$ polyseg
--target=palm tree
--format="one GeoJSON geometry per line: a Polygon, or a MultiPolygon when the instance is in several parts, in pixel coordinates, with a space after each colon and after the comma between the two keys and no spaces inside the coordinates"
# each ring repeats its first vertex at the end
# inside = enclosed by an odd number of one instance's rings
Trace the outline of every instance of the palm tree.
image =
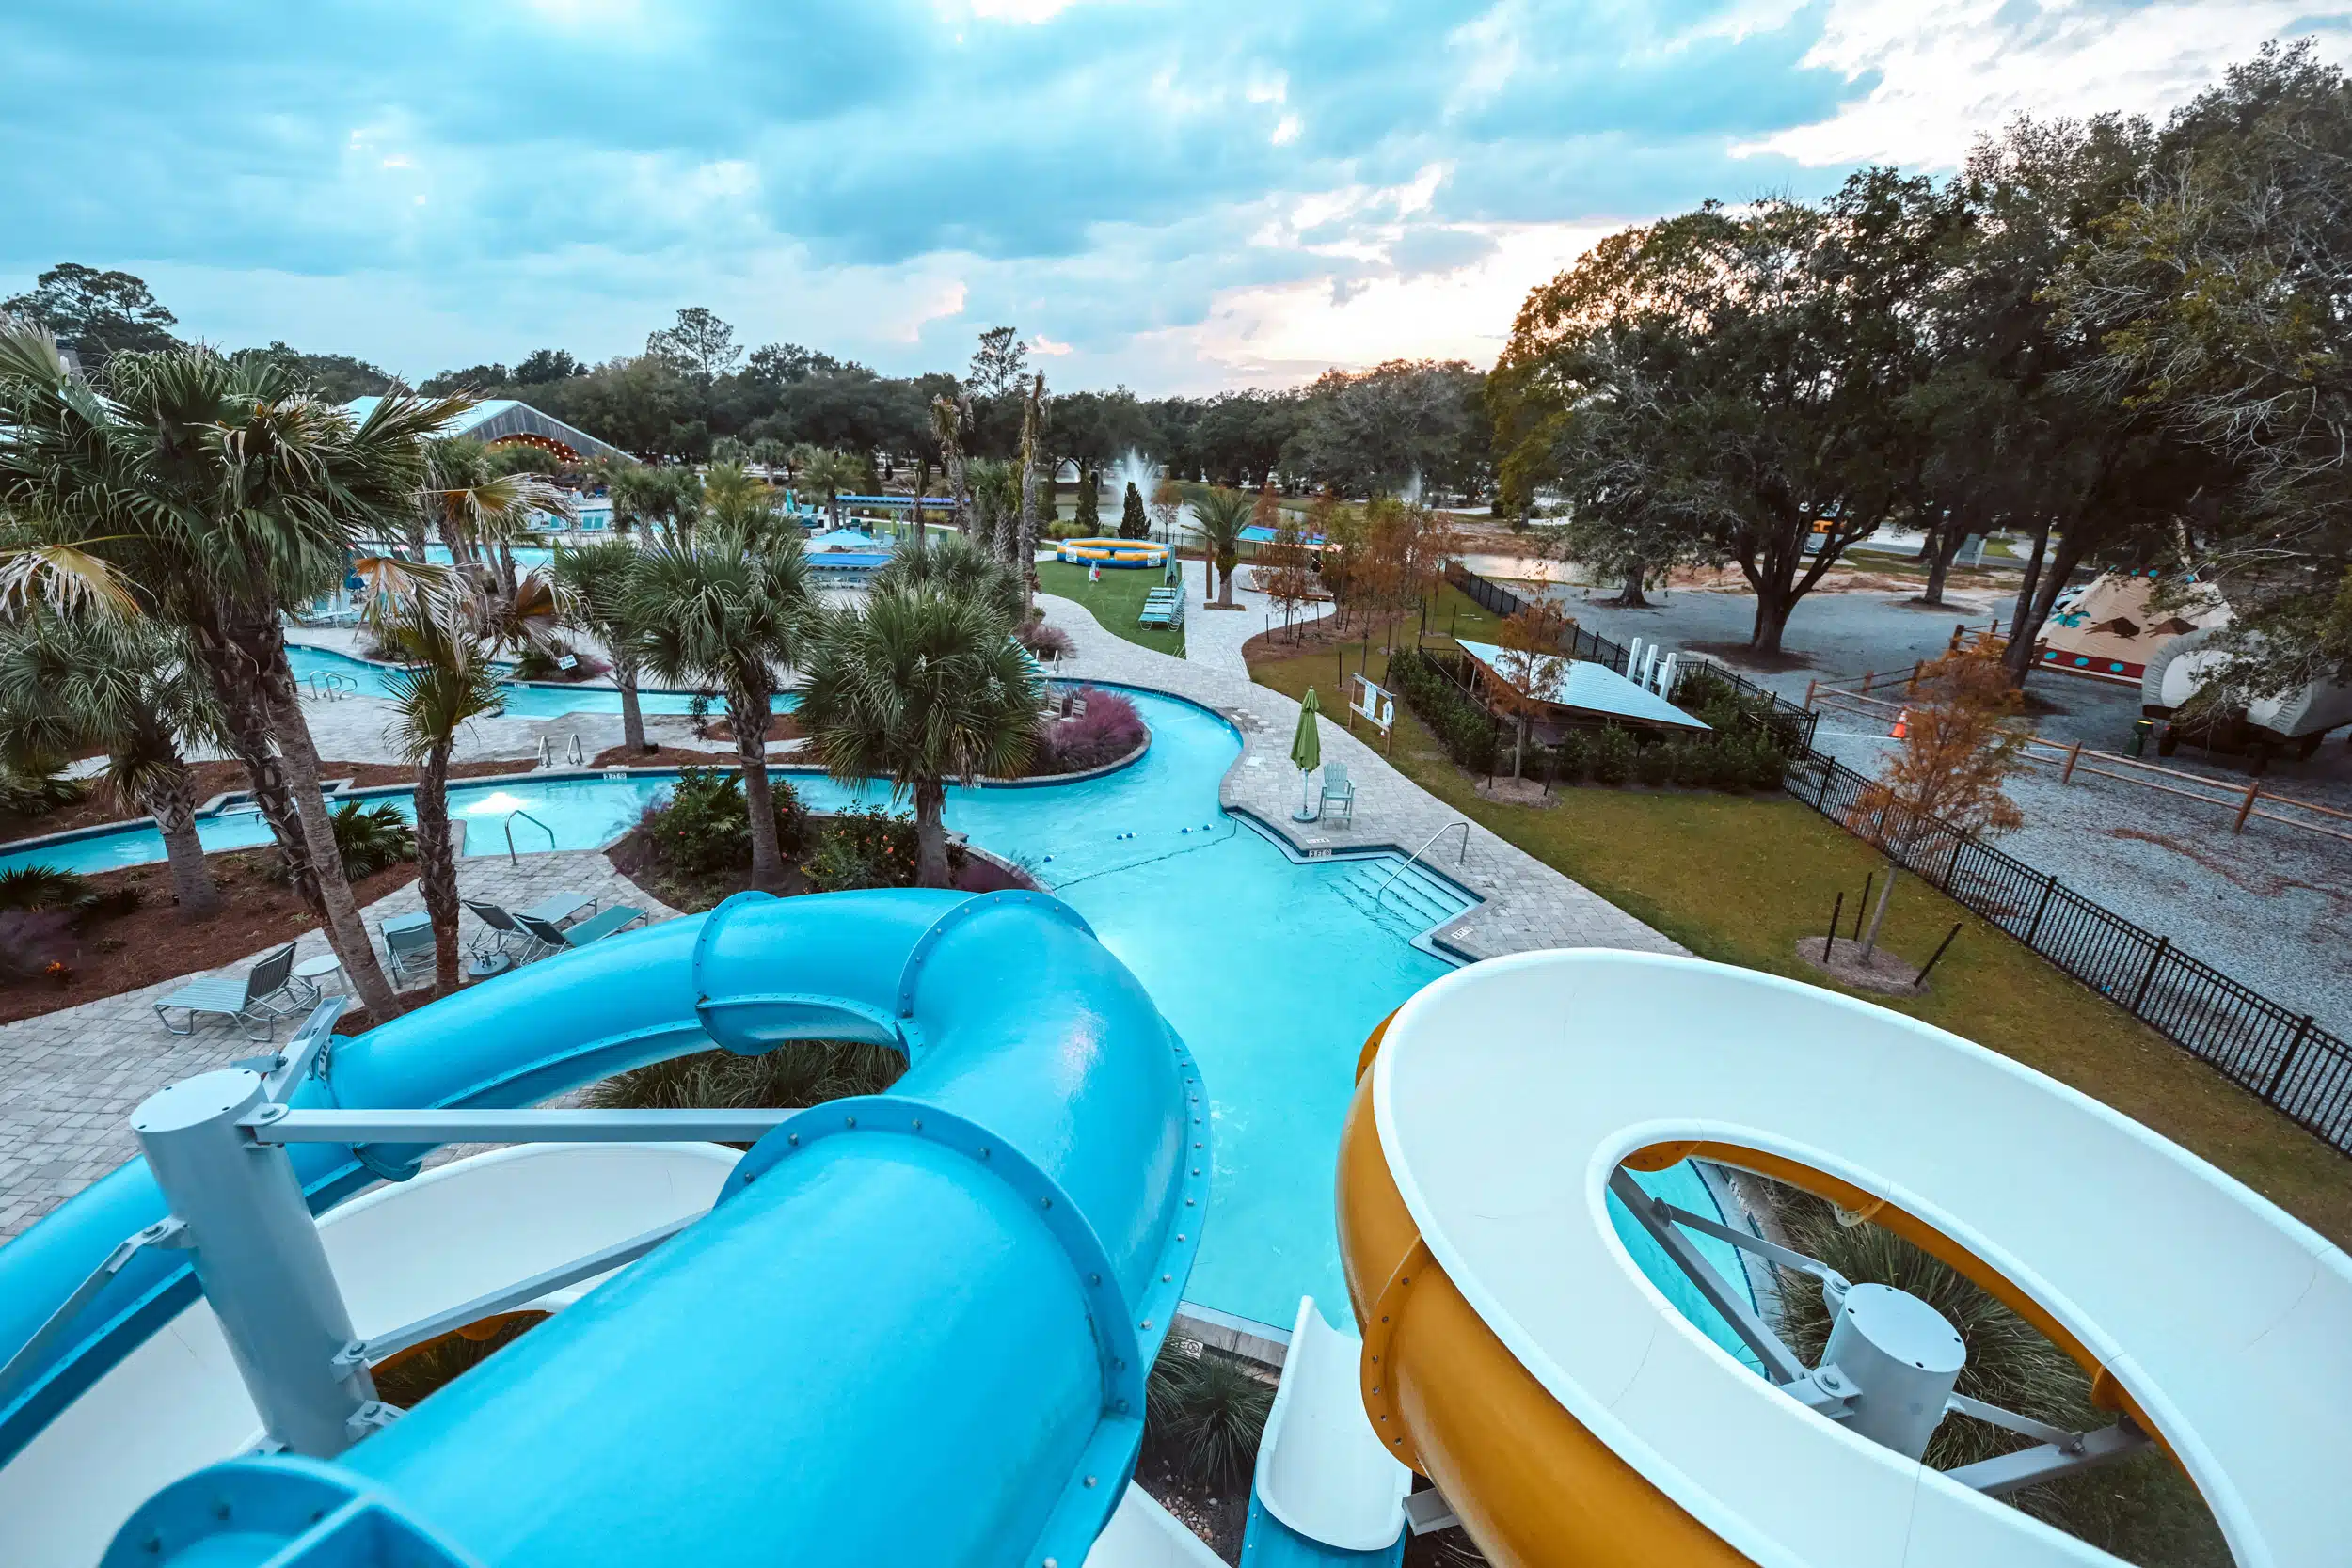
{"type": "Polygon", "coordinates": [[[0,745],[64,754],[87,746],[103,746],[109,756],[104,780],[118,800],[135,802],[153,816],[163,840],[178,909],[184,917],[199,917],[218,911],[221,902],[198,832],[196,782],[181,750],[182,740],[214,741],[219,735],[218,714],[209,685],[190,661],[183,638],[154,620],[105,620],[45,611],[17,619],[0,629],[0,745]]]}
{"type": "Polygon", "coordinates": [[[865,464],[854,455],[806,444],[795,451],[794,459],[798,483],[807,491],[824,495],[831,527],[837,529],[843,525],[839,496],[863,483],[865,464]]]}
{"type": "Polygon", "coordinates": [[[398,715],[389,734],[404,758],[419,769],[414,791],[415,834],[420,881],[435,936],[435,995],[447,995],[458,988],[458,885],[447,789],[451,755],[462,728],[472,720],[503,712],[503,692],[499,673],[459,604],[421,590],[398,597],[379,594],[372,602],[380,624],[394,633],[412,662],[384,678],[398,715]]]}
{"type": "Polygon", "coordinates": [[[898,552],[873,575],[868,587],[876,589],[929,587],[978,599],[990,606],[1009,627],[1022,618],[1023,586],[1015,574],[976,544],[961,536],[952,536],[921,552],[898,552]]]}
{"type": "Polygon", "coordinates": [[[946,784],[983,776],[1017,776],[1026,766],[1034,746],[1041,690],[1032,664],[1009,637],[1008,621],[986,599],[928,584],[871,588],[863,610],[834,613],[816,641],[798,712],[830,774],[849,784],[880,777],[891,781],[894,797],[912,795],[917,840],[917,884],[930,888],[949,885],[944,814],[946,784]]]}
{"type": "Polygon", "coordinates": [[[660,543],[644,551],[627,590],[625,615],[641,628],[644,663],[666,681],[718,685],[724,692],[740,761],[753,843],[753,883],[764,888],[780,884],[784,868],[766,763],[766,737],[778,682],[777,667],[794,665],[802,653],[812,603],[807,562],[796,530],[772,526],[752,534],[715,528],[691,541],[660,543]]]}
{"type": "Polygon", "coordinates": [[[970,418],[970,401],[967,393],[953,401],[943,395],[934,397],[930,408],[931,432],[940,449],[944,473],[950,487],[951,521],[959,534],[968,535],[971,528],[965,455],[961,434],[970,418]]]}
{"type": "Polygon", "coordinates": [[[598,639],[610,658],[613,682],[620,694],[625,745],[635,752],[649,752],[638,689],[644,663],[644,647],[638,624],[630,616],[631,590],[643,552],[626,539],[609,538],[576,546],[559,546],[552,563],[560,608],[565,623],[598,639]]]}
{"type": "Polygon", "coordinates": [[[1195,528],[1203,539],[1204,551],[1211,556],[1211,568],[1222,578],[1217,604],[1221,608],[1234,608],[1232,596],[1233,569],[1237,563],[1243,529],[1248,525],[1253,510],[1252,499],[1244,492],[1213,487],[1195,508],[1195,528]]]}
{"type": "Polygon", "coordinates": [[[182,629],[218,702],[230,746],[243,764],[300,894],[318,916],[361,1002],[382,1019],[397,1013],[341,863],[321,786],[318,754],[298,702],[283,640],[280,608],[307,603],[340,581],[358,543],[402,528],[427,482],[425,442],[470,402],[389,394],[361,421],[297,389],[272,362],[232,363],[202,348],[113,356],[101,391],[68,374],[49,335],[34,327],[0,323],[0,513],[106,560],[135,586],[144,609],[182,629]]]}

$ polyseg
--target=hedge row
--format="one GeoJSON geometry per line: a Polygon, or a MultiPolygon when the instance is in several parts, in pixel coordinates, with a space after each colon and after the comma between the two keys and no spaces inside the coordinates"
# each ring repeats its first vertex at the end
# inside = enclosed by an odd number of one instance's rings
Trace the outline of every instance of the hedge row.
{"type": "Polygon", "coordinates": [[[1429,727],[1450,757],[1464,768],[1482,775],[1491,771],[1497,759],[1497,728],[1478,705],[1470,699],[1424,653],[1415,649],[1397,649],[1391,656],[1387,679],[1411,710],[1429,727]]]}

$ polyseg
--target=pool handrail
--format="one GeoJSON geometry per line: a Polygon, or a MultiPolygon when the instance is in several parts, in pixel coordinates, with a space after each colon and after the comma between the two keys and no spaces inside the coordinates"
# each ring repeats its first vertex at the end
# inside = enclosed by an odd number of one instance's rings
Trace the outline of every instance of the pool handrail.
{"type": "Polygon", "coordinates": [[[551,852],[559,847],[559,842],[551,828],[525,810],[518,809],[508,814],[503,822],[506,842],[512,865],[518,865],[519,862],[513,836],[513,824],[516,818],[520,817],[542,829],[549,837],[551,852]]]}
{"type": "Polygon", "coordinates": [[[1457,866],[1466,862],[1470,825],[1465,817],[1444,825],[1435,832],[1382,882],[1375,896],[1375,904],[1379,903],[1392,883],[1407,869],[1420,861],[1426,852],[1444,834],[1458,827],[1463,832],[1463,841],[1457,859],[1457,866]]]}

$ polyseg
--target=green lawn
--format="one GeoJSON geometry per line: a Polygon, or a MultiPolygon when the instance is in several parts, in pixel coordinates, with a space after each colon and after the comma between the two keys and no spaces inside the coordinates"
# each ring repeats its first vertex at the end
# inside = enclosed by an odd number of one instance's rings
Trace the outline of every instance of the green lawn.
{"type": "MultiPolygon", "coordinates": [[[[1884,865],[1863,843],[1791,799],[1585,787],[1566,790],[1552,806],[1511,806],[1486,800],[1401,704],[1392,760],[1399,768],[1462,812],[1704,957],[1822,984],[1825,979],[1793,956],[1797,939],[1821,932],[1836,894],[1845,892],[1849,922],[1866,879],[1884,865]]],[[[1957,921],[1963,927],[1933,974],[1930,995],[1911,1001],[1868,997],[1991,1047],[2092,1095],[2210,1160],[2339,1243],[2352,1245],[2352,1163],[2001,932],[1907,875],[1897,890],[1883,944],[1921,962],[1957,921]]],[[[1327,696],[1338,689],[1339,655],[1324,648],[1252,664],[1258,681],[1296,697],[1311,683],[1327,696]]],[[[1449,587],[1430,623],[1438,631],[1453,618],[1466,636],[1492,620],[1449,587]]],[[[1375,646],[1370,659],[1375,680],[1387,662],[1375,646]]],[[[1347,646],[1346,669],[1360,668],[1355,644],[1347,646]]]]}
{"type": "Polygon", "coordinates": [[[1143,569],[1104,569],[1099,582],[1089,582],[1087,568],[1057,561],[1037,563],[1040,590],[1077,601],[1086,606],[1105,629],[1140,646],[1182,657],[1184,638],[1181,629],[1168,630],[1142,627],[1136,623],[1150,591],[1164,584],[1161,571],[1143,569]]]}

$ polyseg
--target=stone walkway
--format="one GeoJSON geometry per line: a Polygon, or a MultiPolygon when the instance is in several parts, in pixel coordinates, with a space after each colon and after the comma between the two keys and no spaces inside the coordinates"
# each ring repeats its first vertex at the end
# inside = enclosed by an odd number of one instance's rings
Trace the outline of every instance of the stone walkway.
{"type": "MultiPolygon", "coordinates": [[[[1226,668],[1221,657],[1175,658],[1127,641],[1104,629],[1082,605],[1056,595],[1040,594],[1048,621],[1070,633],[1075,651],[1056,668],[1059,678],[1115,680],[1168,691],[1215,708],[1242,731],[1245,749],[1220,787],[1221,804],[1263,822],[1303,858],[1340,849],[1391,847],[1409,853],[1444,832],[1446,841],[1431,849],[1427,862],[1485,900],[1436,932],[1436,941],[1473,959],[1551,946],[1599,946],[1679,955],[1686,950],[1554,869],[1458,814],[1401,773],[1327,712],[1320,727],[1323,756],[1344,764],[1357,791],[1353,821],[1297,824],[1290,819],[1300,800],[1300,776],[1288,758],[1300,707],[1295,701],[1249,680],[1245,670],[1226,668]],[[1468,853],[1456,859],[1456,824],[1467,823],[1468,853]]],[[[1232,642],[1235,665],[1243,638],[1232,642]]],[[[1239,613],[1208,612],[1240,621],[1239,613]]]]}
{"type": "MultiPolygon", "coordinates": [[[[1242,649],[1248,641],[1284,623],[1267,596],[1246,586],[1253,578],[1250,567],[1236,570],[1232,597],[1239,610],[1215,610],[1206,608],[1208,563],[1200,561],[1182,562],[1186,597],[1185,660],[1248,681],[1248,672],[1242,649]]],[[[1331,611],[1327,601],[1294,614],[1292,626],[1320,618],[1331,611]]]]}
{"type": "MultiPolygon", "coordinates": [[[[149,1094],[177,1081],[265,1051],[225,1020],[206,1019],[190,1037],[168,1035],[152,1012],[153,1002],[188,982],[185,977],[0,1026],[0,1240],[17,1234],[52,1208],[138,1152],[126,1117],[149,1094]]],[[[485,856],[459,861],[460,895],[513,908],[527,907],[562,891],[643,908],[652,921],[676,914],[615,871],[599,850],[527,855],[512,867],[501,858],[485,856]]],[[[413,883],[368,907],[363,915],[373,935],[385,917],[422,909],[421,888],[413,883]]],[[[314,930],[297,941],[297,961],[326,953],[325,935],[314,930]]],[[[481,928],[469,911],[461,914],[463,940],[470,941],[481,928]]],[[[218,973],[240,977],[257,954],[218,973]]],[[[430,974],[412,971],[412,990],[429,987],[430,974]]],[[[281,1022],[276,1037],[285,1039],[292,1026],[281,1022]]]]}

